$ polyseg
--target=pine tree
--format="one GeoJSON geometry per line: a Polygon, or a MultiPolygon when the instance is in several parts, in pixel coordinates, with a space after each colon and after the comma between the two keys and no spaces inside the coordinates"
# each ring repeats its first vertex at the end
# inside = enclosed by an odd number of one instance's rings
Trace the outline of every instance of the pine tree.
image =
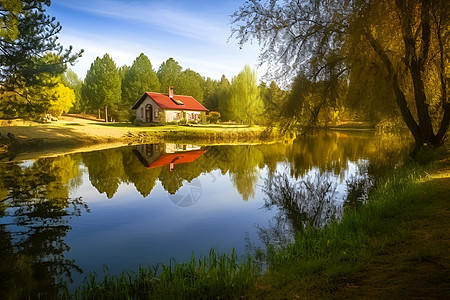
{"type": "Polygon", "coordinates": [[[151,62],[145,54],[141,53],[135,60],[130,68],[126,72],[122,82],[122,102],[124,105],[131,106],[141,97],[144,92],[156,92],[160,90],[160,83],[156,74],[152,67],[151,62]]]}
{"type": "Polygon", "coordinates": [[[162,63],[157,72],[157,74],[159,81],[161,85],[159,90],[163,93],[167,93],[167,88],[172,85],[175,89],[178,84],[179,77],[181,73],[182,68],[177,61],[176,62],[173,58],[169,58],[167,61],[162,63]]]}
{"type": "Polygon", "coordinates": [[[87,103],[88,107],[92,109],[98,109],[105,108],[105,121],[108,122],[108,107],[113,107],[120,104],[121,96],[121,82],[118,69],[112,59],[107,53],[101,58],[97,57],[91,65],[91,67],[88,71],[81,90],[82,97],[84,102],[87,103]]]}
{"type": "Polygon", "coordinates": [[[16,102],[16,114],[24,114],[23,117],[27,117],[26,113],[43,113],[42,108],[45,106],[36,99],[32,100],[27,92],[36,88],[41,85],[46,85],[50,82],[43,82],[43,78],[59,75],[64,72],[67,63],[74,63],[83,51],[73,54],[70,46],[66,51],[57,41],[57,35],[61,29],[61,25],[52,17],[45,14],[45,7],[51,5],[49,0],[16,0],[14,1],[1,1],[0,10],[0,83],[2,92],[14,92],[18,97],[14,98],[16,102]],[[48,53],[52,53],[51,59],[47,58],[41,59],[48,53]]]}

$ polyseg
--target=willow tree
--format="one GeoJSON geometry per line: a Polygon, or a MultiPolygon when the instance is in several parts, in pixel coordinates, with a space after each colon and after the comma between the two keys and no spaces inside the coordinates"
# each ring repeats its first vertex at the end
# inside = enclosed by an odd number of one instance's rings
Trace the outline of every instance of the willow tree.
{"type": "Polygon", "coordinates": [[[249,66],[245,66],[243,70],[237,76],[232,79],[229,96],[227,103],[227,107],[230,114],[231,119],[242,123],[253,124],[263,112],[264,107],[258,87],[256,71],[252,70],[249,66]]]}
{"type": "Polygon", "coordinates": [[[385,97],[372,97],[372,100],[383,101],[388,106],[393,103],[397,111],[402,117],[415,139],[417,148],[427,144],[437,146],[442,144],[450,123],[450,107],[447,89],[449,84],[450,10],[450,2],[445,0],[339,0],[271,1],[249,0],[233,14],[234,34],[242,45],[252,39],[257,39],[262,47],[260,59],[269,62],[269,69],[274,71],[274,76],[288,76],[305,73],[311,81],[322,81],[331,101],[334,101],[332,94],[333,86],[343,76],[352,81],[350,85],[366,92],[359,94],[359,101],[369,100],[368,95],[381,95],[375,91],[382,85],[385,97]],[[361,72],[363,65],[367,71],[361,72]],[[379,76],[374,81],[376,72],[379,76]]]}

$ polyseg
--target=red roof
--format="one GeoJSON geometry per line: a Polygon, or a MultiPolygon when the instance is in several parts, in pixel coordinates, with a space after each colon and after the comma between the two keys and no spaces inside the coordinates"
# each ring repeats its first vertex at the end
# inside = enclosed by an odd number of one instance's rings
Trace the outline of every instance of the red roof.
{"type": "Polygon", "coordinates": [[[199,157],[204,154],[208,150],[197,150],[193,151],[185,152],[181,152],[170,154],[165,154],[159,157],[153,162],[149,164],[147,168],[154,168],[172,164],[190,163],[194,161],[199,157]]]}
{"type": "Polygon", "coordinates": [[[147,92],[133,105],[132,109],[137,109],[141,103],[145,100],[146,96],[150,97],[158,106],[164,109],[182,110],[205,111],[209,111],[204,106],[197,101],[197,100],[190,96],[174,95],[171,99],[167,94],[147,92]]]}

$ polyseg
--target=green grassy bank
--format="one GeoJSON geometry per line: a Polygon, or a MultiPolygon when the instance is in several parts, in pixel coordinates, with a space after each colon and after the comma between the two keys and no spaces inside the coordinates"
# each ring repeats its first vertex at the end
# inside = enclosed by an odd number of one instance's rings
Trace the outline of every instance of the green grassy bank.
{"type": "Polygon", "coordinates": [[[297,233],[295,242],[282,249],[270,249],[266,254],[268,268],[262,275],[258,273],[256,264],[252,258],[240,263],[234,253],[227,255],[218,255],[212,251],[208,257],[199,259],[192,258],[191,262],[169,266],[161,266],[159,273],[155,268],[143,269],[134,274],[125,273],[119,277],[108,275],[101,279],[92,275],[74,295],[65,294],[65,298],[102,299],[229,299],[239,298],[260,299],[331,298],[388,298],[393,296],[403,298],[418,297],[445,298],[449,295],[448,236],[449,229],[450,161],[448,147],[431,159],[429,154],[420,156],[418,161],[410,161],[390,172],[388,176],[379,179],[366,204],[357,209],[347,208],[340,223],[335,222],[323,229],[308,227],[297,233]],[[443,175],[437,176],[440,171],[443,175]]]}
{"type": "MultiPolygon", "coordinates": [[[[435,240],[434,252],[425,246],[431,241],[418,240],[413,231],[413,227],[425,234],[430,234],[425,226],[418,221],[426,217],[433,223],[435,214],[443,210],[449,212],[450,178],[446,176],[444,185],[429,175],[445,167],[429,160],[429,154],[425,154],[419,161],[410,161],[393,171],[387,176],[377,181],[376,187],[371,193],[367,204],[357,209],[346,209],[342,221],[333,223],[324,229],[308,227],[297,234],[295,243],[283,249],[270,252],[268,257],[270,268],[264,275],[258,279],[251,292],[252,298],[282,299],[307,298],[390,298],[394,295],[404,298],[430,295],[430,289],[438,299],[449,295],[450,281],[442,282],[449,269],[439,264],[445,260],[449,243],[441,243],[439,235],[435,240]],[[410,274],[420,269],[420,263],[436,265],[419,280],[410,274]],[[374,289],[374,281],[380,276],[385,277],[386,282],[378,282],[378,287],[374,289]],[[398,284],[386,289],[396,279],[398,284]],[[385,267],[380,269],[380,257],[385,267]],[[447,289],[441,289],[446,283],[447,289]]],[[[448,233],[449,223],[439,224],[448,233]]],[[[440,157],[448,156],[448,150],[447,154],[441,153],[440,157]]]]}

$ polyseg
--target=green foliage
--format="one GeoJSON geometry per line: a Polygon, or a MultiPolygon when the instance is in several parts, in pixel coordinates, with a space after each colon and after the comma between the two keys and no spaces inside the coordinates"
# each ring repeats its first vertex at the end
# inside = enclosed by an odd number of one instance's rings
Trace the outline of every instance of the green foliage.
{"type": "Polygon", "coordinates": [[[258,88],[256,71],[252,70],[249,66],[245,66],[243,71],[240,72],[232,81],[230,89],[230,93],[226,103],[226,110],[227,114],[231,119],[241,123],[254,124],[262,114],[263,110],[263,103],[258,88]]]}
{"type": "Polygon", "coordinates": [[[273,282],[285,282],[284,274],[294,269],[298,275],[295,280],[300,285],[312,280],[324,294],[328,293],[322,288],[328,286],[333,279],[350,276],[362,270],[361,262],[368,253],[377,253],[383,242],[383,246],[403,240],[405,236],[402,230],[401,224],[409,215],[416,202],[422,198],[422,188],[417,184],[424,174],[424,169],[413,162],[392,171],[392,173],[378,181],[366,204],[357,209],[347,208],[341,222],[333,222],[328,226],[322,229],[310,226],[303,227],[298,233],[294,243],[282,249],[269,249],[267,256],[270,265],[268,275],[273,282]]]}
{"type": "Polygon", "coordinates": [[[192,96],[202,104],[204,99],[203,84],[203,79],[200,74],[196,72],[189,69],[187,69],[182,72],[177,79],[175,87],[177,94],[192,96]]]}
{"type": "Polygon", "coordinates": [[[218,122],[221,116],[219,112],[215,111],[211,111],[207,117],[207,121],[212,124],[214,124],[218,122]]]}
{"type": "MultiPolygon", "coordinates": [[[[246,293],[253,283],[255,279],[256,270],[253,261],[249,258],[245,261],[239,262],[234,249],[230,255],[218,255],[212,248],[208,256],[198,259],[192,254],[191,260],[187,263],[164,265],[146,268],[140,267],[138,273],[124,273],[119,277],[109,274],[106,267],[103,280],[98,280],[96,274],[92,273],[85,281],[84,285],[79,288],[72,296],[76,299],[191,299],[234,298],[246,293]]],[[[63,297],[68,298],[70,294],[66,291],[63,297]]]]}
{"type": "Polygon", "coordinates": [[[70,111],[79,112],[83,112],[85,108],[84,109],[83,104],[81,98],[81,89],[83,82],[77,75],[76,73],[69,68],[61,75],[61,83],[65,86],[71,89],[72,89],[75,94],[75,99],[73,107],[70,111]]]}
{"type": "Polygon", "coordinates": [[[81,89],[81,95],[84,103],[86,103],[86,106],[92,110],[99,109],[105,107],[105,111],[108,106],[110,107],[119,106],[121,101],[121,82],[118,70],[112,58],[107,53],[101,58],[97,57],[88,71],[81,89]]]}
{"type": "Polygon", "coordinates": [[[145,92],[158,92],[160,89],[160,84],[157,76],[154,70],[153,70],[151,62],[145,54],[141,53],[135,60],[130,68],[126,71],[122,81],[122,103],[127,106],[131,107],[145,92]]]}
{"type": "MultiPolygon", "coordinates": [[[[32,85],[23,87],[22,93],[3,91],[2,96],[2,100],[0,104],[3,117],[14,117],[23,116],[26,118],[40,120],[44,114],[51,114],[55,116],[59,116],[63,113],[68,111],[74,105],[75,99],[75,94],[73,90],[63,84],[60,76],[56,76],[49,73],[40,73],[40,84],[32,85]]],[[[58,60],[57,56],[52,54],[48,54],[41,58],[42,64],[51,63],[58,60]]]]}
{"type": "Polygon", "coordinates": [[[223,120],[229,120],[229,116],[226,116],[227,112],[227,101],[231,84],[228,80],[225,75],[222,75],[221,80],[214,83],[214,88],[209,94],[208,98],[206,98],[206,104],[208,109],[215,110],[219,111],[223,117],[223,120]]]}
{"type": "Polygon", "coordinates": [[[27,118],[42,114],[48,107],[47,103],[41,103],[35,99],[31,99],[34,95],[30,93],[40,87],[50,85],[50,82],[45,82],[47,78],[56,76],[64,72],[67,63],[74,63],[82,52],[71,54],[71,48],[65,51],[57,41],[57,36],[62,26],[51,17],[45,14],[45,7],[50,5],[50,1],[28,0],[6,0],[1,2],[0,11],[0,49],[2,49],[0,56],[0,64],[2,68],[0,79],[2,97],[1,102],[1,110],[11,116],[21,116],[27,118]]]}
{"type": "Polygon", "coordinates": [[[192,96],[201,103],[203,103],[204,95],[204,81],[201,75],[193,70],[189,69],[182,71],[182,67],[173,58],[169,58],[167,61],[162,63],[158,70],[157,75],[161,84],[160,92],[167,93],[169,85],[174,88],[174,94],[192,96]]]}
{"type": "Polygon", "coordinates": [[[178,83],[178,79],[181,73],[182,68],[177,61],[176,62],[173,58],[169,58],[167,61],[162,63],[157,72],[157,74],[159,81],[161,85],[160,90],[163,93],[167,93],[167,90],[169,86],[171,86],[176,87],[178,83]]]}
{"type": "Polygon", "coordinates": [[[336,0],[324,1],[308,0],[299,5],[297,1],[263,1],[252,0],[246,2],[233,15],[234,33],[241,45],[256,38],[261,46],[261,59],[269,64],[268,69],[279,78],[293,77],[303,73],[311,81],[312,95],[310,108],[305,107],[304,111],[310,112],[310,123],[319,121],[321,109],[326,109],[324,123],[333,122],[344,99],[349,108],[365,110],[370,121],[377,121],[382,117],[401,116],[416,141],[416,148],[427,144],[441,146],[450,124],[450,107],[448,94],[450,27],[450,2],[442,0],[430,1],[413,0],[409,1],[362,1],[346,1],[336,0]]]}

